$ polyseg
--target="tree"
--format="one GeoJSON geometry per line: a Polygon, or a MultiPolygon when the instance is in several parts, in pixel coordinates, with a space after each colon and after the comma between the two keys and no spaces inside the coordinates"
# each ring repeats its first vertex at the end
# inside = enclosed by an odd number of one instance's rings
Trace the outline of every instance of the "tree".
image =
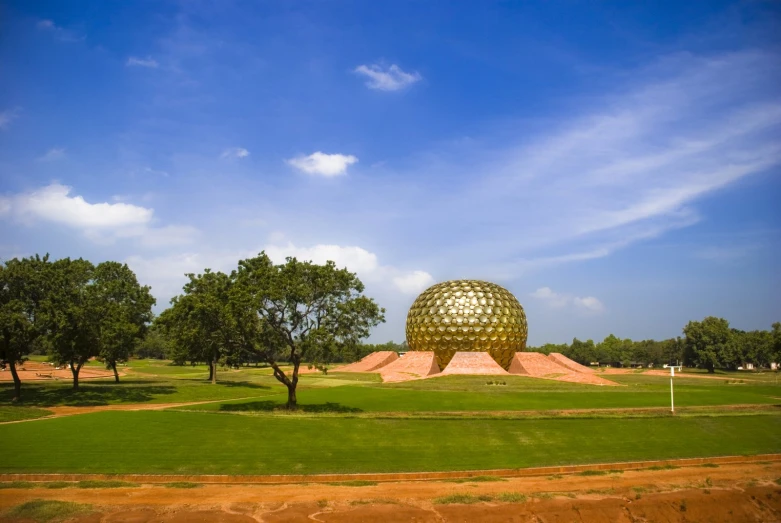
{"type": "Polygon", "coordinates": [[[729,327],[728,321],[722,318],[706,317],[702,322],[690,321],[683,330],[685,336],[684,343],[687,362],[696,364],[707,368],[709,373],[715,373],[715,367],[722,367],[734,361],[734,351],[733,334],[729,327]]]}
{"type": "Polygon", "coordinates": [[[209,380],[216,384],[218,363],[232,351],[236,349],[234,330],[235,319],[233,315],[235,308],[229,306],[229,291],[232,285],[232,280],[228,275],[206,269],[203,274],[187,274],[189,280],[183,289],[185,293],[171,300],[172,306],[161,314],[157,322],[173,345],[173,360],[178,363],[203,361],[208,363],[210,371],[209,380]]]}
{"type": "Polygon", "coordinates": [[[245,350],[256,352],[260,358],[272,367],[275,378],[288,388],[287,409],[297,409],[296,391],[299,370],[302,360],[319,367],[328,362],[332,357],[359,343],[360,339],[367,337],[371,328],[384,321],[384,311],[371,299],[363,295],[364,286],[354,273],[336,267],[332,260],[321,266],[288,257],[285,264],[275,265],[263,251],[257,257],[240,261],[238,269],[231,275],[235,283],[231,292],[231,304],[237,333],[245,350]],[[293,369],[287,373],[277,364],[282,356],[292,363],[293,369]]]}
{"type": "Polygon", "coordinates": [[[96,268],[88,261],[81,259],[73,260],[65,258],[53,262],[47,272],[46,291],[41,308],[42,318],[45,326],[50,358],[56,363],[70,366],[73,378],[73,390],[79,390],[79,373],[84,364],[92,357],[98,355],[99,341],[99,305],[89,288],[96,268]]]}
{"type": "Polygon", "coordinates": [[[565,355],[575,361],[588,366],[592,361],[596,361],[597,350],[594,344],[593,340],[582,341],[576,338],[574,338],[565,355]]]}
{"type": "Polygon", "coordinates": [[[148,324],[152,319],[151,307],[156,303],[149,286],[140,286],[134,273],[127,265],[109,261],[101,263],[95,268],[90,289],[92,293],[92,305],[97,307],[99,355],[104,361],[107,367],[113,370],[116,382],[120,382],[116,364],[128,360],[137,342],[143,337],[148,324]]]}
{"type": "Polygon", "coordinates": [[[160,328],[154,324],[147,329],[143,338],[138,341],[134,352],[137,357],[143,359],[148,358],[161,359],[174,359],[171,353],[171,348],[170,343],[160,328]]]}
{"type": "Polygon", "coordinates": [[[14,394],[13,401],[19,401],[21,397],[21,383],[16,366],[24,362],[26,355],[30,353],[41,337],[40,306],[44,293],[43,283],[45,279],[44,272],[49,265],[48,254],[42,258],[37,256],[21,259],[13,259],[0,266],[0,365],[9,368],[14,382],[14,394]]]}
{"type": "Polygon", "coordinates": [[[781,363],[781,322],[776,322],[772,324],[772,332],[771,330],[772,340],[771,353],[769,357],[770,361],[774,363],[781,363]]]}

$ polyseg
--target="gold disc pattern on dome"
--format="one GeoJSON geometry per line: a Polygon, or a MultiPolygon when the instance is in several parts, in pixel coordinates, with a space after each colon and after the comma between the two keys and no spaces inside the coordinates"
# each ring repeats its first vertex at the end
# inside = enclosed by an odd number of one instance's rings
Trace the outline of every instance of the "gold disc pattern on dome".
{"type": "Polygon", "coordinates": [[[431,286],[418,296],[409,310],[406,325],[406,338],[411,351],[435,351],[439,368],[443,370],[458,351],[488,352],[499,365],[508,370],[514,354],[525,349],[527,337],[527,322],[523,308],[516,298],[507,290],[493,283],[476,280],[452,280],[431,286]]]}

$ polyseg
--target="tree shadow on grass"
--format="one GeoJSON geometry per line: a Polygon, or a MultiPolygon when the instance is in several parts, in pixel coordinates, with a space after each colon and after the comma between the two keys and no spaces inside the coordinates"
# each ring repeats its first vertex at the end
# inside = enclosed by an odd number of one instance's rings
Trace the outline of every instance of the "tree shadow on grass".
{"type": "MultiPolygon", "coordinates": [[[[150,401],[158,396],[177,393],[176,387],[169,385],[151,385],[147,383],[143,385],[118,384],[107,382],[100,383],[94,382],[81,384],[78,391],[72,390],[70,384],[54,385],[23,384],[22,391],[22,401],[17,405],[31,407],[78,406],[99,406],[120,403],[142,403],[150,401]]],[[[0,404],[10,405],[13,394],[13,387],[3,384],[0,389],[0,404]]]]}
{"type": "MultiPolygon", "coordinates": [[[[267,400],[235,404],[222,404],[219,411],[226,412],[259,412],[286,411],[284,403],[267,400]]],[[[359,408],[350,407],[333,402],[327,402],[323,404],[298,404],[298,412],[311,413],[359,413],[364,411],[359,408]]]]}
{"type": "Polygon", "coordinates": [[[265,385],[247,381],[218,381],[217,385],[228,387],[236,387],[256,389],[263,389],[270,390],[272,387],[268,385],[265,385]]]}

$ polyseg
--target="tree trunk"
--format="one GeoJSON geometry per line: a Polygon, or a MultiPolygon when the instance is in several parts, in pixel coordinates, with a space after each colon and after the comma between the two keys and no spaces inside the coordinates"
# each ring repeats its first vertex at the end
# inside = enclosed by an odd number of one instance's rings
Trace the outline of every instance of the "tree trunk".
{"type": "Polygon", "coordinates": [[[21,381],[18,375],[16,367],[16,363],[12,358],[9,363],[10,370],[13,378],[14,384],[14,396],[12,400],[14,402],[21,401],[21,381]]]}
{"type": "Polygon", "coordinates": [[[116,362],[112,362],[111,365],[111,367],[113,370],[116,384],[120,382],[117,369],[116,362]]]}
{"type": "Polygon", "coordinates": [[[212,381],[214,373],[214,368],[211,361],[208,362],[209,368],[209,374],[208,381],[212,381]]]}
{"type": "Polygon", "coordinates": [[[211,382],[212,384],[216,384],[217,374],[217,358],[215,353],[214,358],[212,365],[213,369],[211,382]]]}
{"type": "Polygon", "coordinates": [[[715,368],[712,362],[707,364],[707,369],[709,374],[714,374],[715,372],[715,368]]]}
{"type": "Polygon", "coordinates": [[[291,384],[287,386],[288,390],[288,401],[286,407],[289,410],[297,410],[296,386],[291,383],[291,384]]]}
{"type": "Polygon", "coordinates": [[[71,369],[73,378],[73,390],[78,390],[79,388],[79,377],[80,365],[78,366],[74,363],[76,362],[71,361],[70,364],[71,369]]]}
{"type": "Polygon", "coordinates": [[[296,391],[298,380],[298,375],[300,363],[300,359],[294,356],[292,359],[293,361],[293,374],[289,384],[287,384],[288,390],[288,397],[287,410],[297,410],[297,404],[296,391]]]}

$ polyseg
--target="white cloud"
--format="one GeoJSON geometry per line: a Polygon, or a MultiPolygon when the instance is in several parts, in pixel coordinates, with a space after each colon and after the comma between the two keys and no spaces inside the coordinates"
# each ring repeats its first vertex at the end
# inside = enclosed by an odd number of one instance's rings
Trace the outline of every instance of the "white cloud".
{"type": "Polygon", "coordinates": [[[0,112],[0,129],[4,129],[8,128],[11,122],[16,119],[19,113],[19,109],[11,109],[0,112]]]}
{"type": "Polygon", "coordinates": [[[69,30],[59,26],[49,19],[45,19],[38,21],[36,25],[39,30],[52,32],[58,40],[65,42],[76,42],[84,40],[85,36],[77,34],[69,30]]]}
{"type": "Polygon", "coordinates": [[[405,294],[418,294],[430,286],[436,281],[434,279],[428,272],[416,270],[406,274],[398,276],[393,278],[394,285],[405,294]]]}
{"type": "Polygon", "coordinates": [[[362,75],[368,78],[366,86],[372,89],[387,91],[395,91],[400,90],[423,79],[418,72],[407,73],[395,64],[385,67],[375,64],[370,65],[361,65],[355,68],[354,72],[362,75]]]}
{"type": "Polygon", "coordinates": [[[287,257],[295,257],[299,260],[323,264],[330,260],[334,261],[338,268],[345,268],[356,273],[367,287],[367,295],[378,297],[380,305],[396,302],[406,303],[410,298],[423,290],[434,281],[431,275],[423,271],[404,271],[392,266],[380,264],[376,255],[360,247],[319,244],[308,247],[300,247],[289,242],[281,245],[269,244],[255,249],[227,251],[181,252],[149,257],[140,255],[129,256],[125,260],[143,284],[151,285],[153,293],[158,300],[158,308],[164,308],[172,297],[181,293],[182,287],[186,281],[185,273],[202,273],[205,268],[228,273],[235,268],[239,260],[254,257],[262,250],[277,264],[284,263],[287,257]]]}
{"type": "Polygon", "coordinates": [[[579,297],[568,294],[555,292],[548,287],[543,287],[530,294],[530,296],[540,300],[548,306],[554,308],[563,308],[569,306],[574,306],[574,308],[596,313],[604,311],[604,307],[600,300],[591,296],[583,297],[579,297]]]}
{"type": "Polygon", "coordinates": [[[318,151],[308,156],[301,156],[287,160],[288,164],[308,174],[321,175],[327,177],[331,177],[345,174],[348,166],[358,162],[358,158],[352,155],[334,154],[326,154],[318,151]]]}
{"type": "Polygon", "coordinates": [[[16,196],[12,200],[13,210],[21,217],[27,219],[37,219],[65,224],[73,227],[98,229],[145,225],[152,220],[153,210],[125,203],[88,203],[82,196],[69,196],[72,188],[55,183],[32,192],[16,196]]]}
{"type": "Polygon", "coordinates": [[[593,312],[602,312],[604,308],[603,304],[597,298],[593,297],[574,297],[573,301],[576,307],[583,308],[593,312]]]}
{"type": "Polygon", "coordinates": [[[558,308],[566,306],[570,301],[570,297],[556,293],[548,287],[543,287],[530,294],[529,296],[542,300],[548,304],[549,306],[558,308]]]}
{"type": "Polygon", "coordinates": [[[87,238],[97,243],[104,244],[112,243],[117,239],[135,238],[140,245],[147,247],[157,247],[188,244],[194,240],[199,231],[191,227],[171,225],[160,227],[153,226],[153,209],[119,201],[94,203],[90,203],[81,196],[71,196],[72,188],[57,183],[53,183],[43,188],[5,198],[0,198],[0,214],[9,214],[18,220],[29,225],[40,221],[60,224],[82,231],[87,238]]]}
{"type": "Polygon", "coordinates": [[[433,277],[426,272],[418,270],[412,271],[404,271],[392,266],[381,265],[376,255],[360,247],[318,244],[311,247],[298,247],[289,242],[284,245],[268,245],[263,249],[275,263],[283,263],[286,257],[294,257],[300,260],[306,260],[319,264],[323,264],[330,259],[339,267],[344,267],[358,274],[364,281],[379,285],[386,285],[390,283],[396,290],[406,294],[416,294],[434,282],[433,277]]]}
{"type": "Polygon", "coordinates": [[[43,155],[36,160],[44,162],[52,161],[64,158],[65,154],[65,148],[51,148],[43,155]]]}
{"type": "Polygon", "coordinates": [[[159,63],[155,60],[150,57],[143,58],[133,57],[128,57],[126,62],[126,66],[132,67],[134,66],[138,67],[151,68],[159,68],[159,63]]]}
{"type": "Polygon", "coordinates": [[[247,149],[239,147],[234,147],[224,150],[220,158],[227,159],[239,159],[247,157],[251,154],[247,149]]]}

